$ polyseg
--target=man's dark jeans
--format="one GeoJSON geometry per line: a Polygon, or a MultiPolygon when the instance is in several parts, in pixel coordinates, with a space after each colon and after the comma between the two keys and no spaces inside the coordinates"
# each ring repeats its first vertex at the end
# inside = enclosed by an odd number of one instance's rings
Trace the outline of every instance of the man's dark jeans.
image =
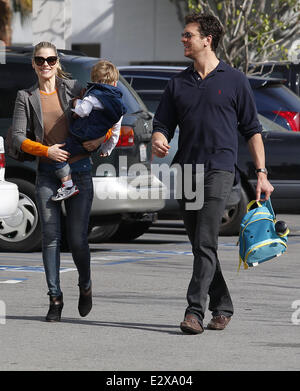
{"type": "Polygon", "coordinates": [[[188,306],[186,310],[186,315],[190,313],[195,314],[202,325],[206,308],[207,297],[209,296],[209,308],[213,316],[220,315],[231,316],[233,313],[233,306],[227,286],[223,277],[219,260],[217,254],[219,228],[221,220],[234,180],[234,174],[226,171],[215,170],[211,170],[205,173],[204,180],[204,202],[203,207],[199,210],[191,211],[185,210],[185,199],[179,201],[179,202],[186,230],[191,243],[194,257],[193,272],[187,293],[188,306]]]}
{"type": "MultiPolygon", "coordinates": [[[[38,172],[36,183],[36,197],[39,214],[41,222],[42,234],[42,242],[43,260],[48,288],[48,294],[52,296],[58,296],[61,294],[60,283],[60,251],[61,229],[61,203],[52,201],[51,198],[56,192],[60,184],[53,170],[50,172],[38,172]]],[[[93,185],[90,171],[85,171],[81,172],[73,172],[72,177],[76,184],[79,190],[79,194],[64,201],[67,215],[66,218],[66,226],[68,241],[72,254],[74,262],[78,270],[79,276],[79,286],[88,289],[90,285],[90,254],[87,236],[88,236],[88,226],[91,207],[93,199],[93,185]]]]}

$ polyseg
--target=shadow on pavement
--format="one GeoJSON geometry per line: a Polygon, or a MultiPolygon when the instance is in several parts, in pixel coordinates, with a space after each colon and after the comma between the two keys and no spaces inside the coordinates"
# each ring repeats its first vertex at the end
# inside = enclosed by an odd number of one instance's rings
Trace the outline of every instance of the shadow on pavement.
{"type": "MultiPolygon", "coordinates": [[[[52,323],[62,324],[66,323],[90,326],[114,327],[118,327],[132,329],[137,329],[149,331],[153,331],[157,332],[170,334],[174,335],[183,335],[181,331],[179,330],[179,325],[170,325],[152,324],[138,323],[116,322],[92,321],[73,318],[69,318],[65,317],[67,318],[62,318],[60,322],[54,322],[52,323]],[[178,329],[177,331],[167,330],[168,329],[178,329]]],[[[51,322],[46,322],[44,317],[40,316],[17,316],[7,315],[6,319],[16,320],[35,321],[46,323],[50,323],[51,322]]]]}

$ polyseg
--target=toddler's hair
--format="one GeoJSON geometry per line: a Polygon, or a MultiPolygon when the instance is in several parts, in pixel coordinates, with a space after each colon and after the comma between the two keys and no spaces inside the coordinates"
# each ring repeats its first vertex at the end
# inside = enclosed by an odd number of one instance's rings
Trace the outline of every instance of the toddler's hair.
{"type": "Polygon", "coordinates": [[[101,60],[95,64],[92,68],[91,73],[91,78],[92,82],[97,82],[107,84],[111,84],[118,81],[119,77],[119,72],[115,65],[110,62],[111,61],[105,60],[101,60]]]}

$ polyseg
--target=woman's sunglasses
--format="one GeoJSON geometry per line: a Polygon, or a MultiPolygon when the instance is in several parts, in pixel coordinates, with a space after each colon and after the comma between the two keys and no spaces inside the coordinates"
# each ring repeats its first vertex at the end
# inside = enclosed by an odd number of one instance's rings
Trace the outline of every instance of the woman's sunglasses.
{"type": "Polygon", "coordinates": [[[45,62],[45,61],[47,62],[49,66],[53,66],[57,63],[58,57],[56,56],[50,56],[46,58],[38,56],[35,56],[34,59],[35,64],[38,66],[42,66],[45,62]]]}

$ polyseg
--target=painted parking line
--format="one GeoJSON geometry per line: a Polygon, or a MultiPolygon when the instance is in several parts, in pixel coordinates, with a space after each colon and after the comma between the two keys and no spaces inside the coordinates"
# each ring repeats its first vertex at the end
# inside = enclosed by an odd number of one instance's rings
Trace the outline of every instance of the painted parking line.
{"type": "MultiPolygon", "coordinates": [[[[25,254],[21,253],[19,255],[13,254],[15,255],[9,255],[8,257],[7,253],[1,253],[0,251],[0,262],[6,263],[12,261],[19,261],[21,260],[27,262],[40,262],[41,265],[43,262],[41,255],[38,254],[34,256],[25,256],[25,254]]],[[[70,254],[61,253],[61,259],[65,258],[63,257],[69,255],[68,259],[72,259],[72,255],[70,254]]]]}
{"type": "MultiPolygon", "coordinates": [[[[154,255],[154,254],[175,255],[180,255],[191,256],[193,255],[192,251],[162,250],[155,250],[147,249],[143,250],[133,249],[111,249],[110,252],[121,253],[128,253],[145,254],[154,255]]],[[[233,248],[237,247],[235,243],[219,243],[218,245],[223,247],[232,249],[233,248]]]]}
{"type": "MultiPolygon", "coordinates": [[[[20,266],[4,265],[0,265],[0,271],[7,271],[20,272],[18,271],[25,272],[39,272],[43,273],[45,272],[44,267],[40,266],[20,266]]],[[[66,268],[62,267],[61,269],[60,267],[60,272],[66,272],[78,270],[75,268],[66,268]]]]}
{"type": "Polygon", "coordinates": [[[7,277],[1,277],[0,280],[0,284],[15,284],[23,282],[27,280],[27,278],[23,278],[11,279],[12,278],[8,279],[7,277]]]}
{"type": "Polygon", "coordinates": [[[115,265],[119,264],[130,263],[144,261],[154,260],[165,259],[169,259],[166,257],[139,257],[137,258],[129,258],[117,261],[107,262],[109,263],[105,263],[102,265],[115,265]]]}
{"type": "Polygon", "coordinates": [[[111,249],[110,252],[125,253],[147,254],[155,254],[174,255],[192,255],[192,252],[190,251],[184,251],[164,250],[150,250],[152,249],[147,250],[127,249],[111,249]]]}
{"type": "MultiPolygon", "coordinates": [[[[126,256],[122,255],[124,256],[99,256],[91,257],[91,264],[93,265],[97,265],[101,266],[106,265],[112,265],[116,264],[129,263],[143,261],[161,259],[169,259],[166,257],[140,257],[142,256],[136,257],[130,257],[126,256]]],[[[73,260],[62,260],[63,263],[73,263],[73,260]]]]}
{"type": "MultiPolygon", "coordinates": [[[[100,265],[114,265],[126,263],[130,263],[151,260],[168,259],[168,256],[193,256],[192,251],[173,250],[133,249],[124,248],[122,249],[109,249],[104,251],[110,254],[109,255],[97,256],[91,257],[91,264],[100,265]],[[110,255],[111,253],[119,254],[121,255],[110,255]],[[126,254],[130,254],[134,256],[124,255],[126,254]]],[[[44,273],[44,267],[40,266],[26,266],[4,265],[0,265],[0,271],[9,270],[7,271],[36,272],[40,272],[44,273]]],[[[15,261],[21,259],[16,254],[10,255],[0,253],[0,261],[15,261]]],[[[35,254],[31,254],[24,258],[24,254],[22,254],[22,261],[41,261],[41,255],[37,253],[35,254]]],[[[75,264],[70,253],[62,253],[61,262],[66,263],[75,264]]],[[[232,250],[233,248],[237,248],[236,243],[219,243],[219,247],[223,247],[223,250],[232,250]]],[[[60,272],[76,271],[76,268],[65,267],[61,267],[60,272]]]]}
{"type": "MultiPolygon", "coordinates": [[[[126,255],[109,255],[107,256],[92,256],[91,259],[91,263],[94,264],[99,264],[99,262],[106,261],[112,261],[110,262],[124,260],[128,259],[128,256],[126,255]]],[[[137,258],[139,258],[138,256],[137,258]]]]}
{"type": "MultiPolygon", "coordinates": [[[[102,265],[107,264],[111,262],[117,262],[124,261],[128,260],[128,256],[124,255],[120,255],[112,256],[114,255],[111,255],[107,256],[92,256],[91,259],[91,264],[94,265],[102,265]]],[[[62,258],[61,263],[66,264],[74,264],[74,263],[73,259],[63,259],[62,258]]],[[[135,257],[135,261],[136,260],[142,259],[142,257],[135,257]]],[[[129,258],[132,259],[133,259],[133,257],[129,258]]]]}

